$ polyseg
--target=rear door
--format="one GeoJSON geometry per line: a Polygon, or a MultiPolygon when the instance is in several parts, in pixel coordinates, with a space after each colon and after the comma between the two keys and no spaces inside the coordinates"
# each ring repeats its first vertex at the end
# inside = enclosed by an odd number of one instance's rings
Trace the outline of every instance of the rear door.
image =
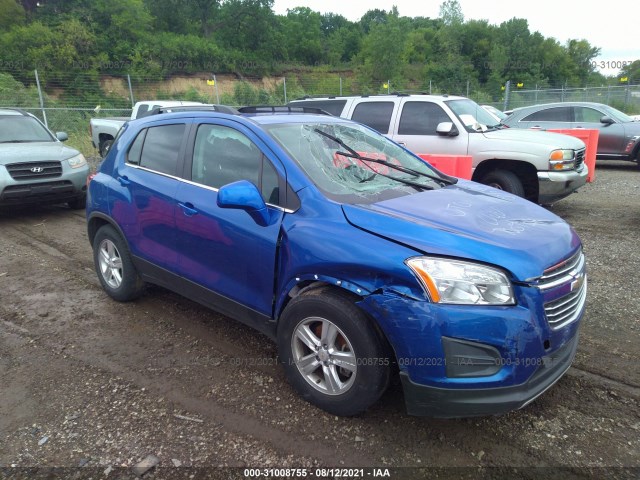
{"type": "Polygon", "coordinates": [[[412,100],[408,98],[401,101],[399,110],[391,137],[395,141],[417,154],[433,154],[466,155],[468,150],[468,132],[455,118],[444,110],[438,103],[425,100],[412,100]],[[441,122],[452,122],[459,134],[455,136],[444,136],[437,133],[436,128],[441,122]]]}
{"type": "Polygon", "coordinates": [[[177,261],[174,212],[174,198],[179,182],[177,176],[182,167],[187,127],[184,122],[148,127],[139,132],[126,153],[124,162],[118,165],[115,177],[117,182],[110,192],[111,214],[124,233],[133,255],[167,269],[175,268],[177,261]]]}
{"type": "Polygon", "coordinates": [[[277,244],[282,220],[284,216],[283,193],[286,189],[284,169],[266,145],[250,130],[234,121],[220,119],[194,125],[183,176],[190,181],[181,183],[176,192],[176,212],[177,242],[179,253],[179,271],[182,276],[222,297],[216,300],[220,304],[226,299],[266,315],[272,315],[277,244]],[[259,225],[244,209],[220,208],[217,204],[218,188],[239,180],[248,180],[257,186],[271,213],[271,222],[265,226],[259,225]]]}

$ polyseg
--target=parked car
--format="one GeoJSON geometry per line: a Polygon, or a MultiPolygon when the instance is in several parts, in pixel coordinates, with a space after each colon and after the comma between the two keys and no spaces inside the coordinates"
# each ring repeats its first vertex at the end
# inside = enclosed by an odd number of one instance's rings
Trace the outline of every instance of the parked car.
{"type": "Polygon", "coordinates": [[[237,115],[200,111],[154,115],[127,123],[89,185],[87,221],[97,275],[105,291],[117,301],[130,301],[142,293],[146,282],[161,285],[251,326],[275,340],[287,378],[304,399],[335,415],[354,415],[367,409],[383,394],[395,369],[400,372],[408,413],[444,417],[498,414],[525,406],[550,387],[569,368],[576,351],[587,290],[585,264],[580,239],[570,225],[546,209],[505,192],[443,174],[368,127],[334,116],[255,109],[237,115]]]}
{"type": "Polygon", "coordinates": [[[471,155],[473,160],[473,180],[498,188],[541,204],[550,204],[569,195],[586,183],[588,169],[584,162],[585,145],[581,140],[558,134],[544,134],[506,129],[484,109],[468,98],[443,95],[411,95],[402,94],[356,97],[340,97],[308,98],[290,102],[290,105],[316,107],[338,116],[351,119],[371,127],[417,154],[471,155]]]}
{"type": "Polygon", "coordinates": [[[89,168],[84,156],[78,151],[62,144],[68,137],[65,132],[57,132],[55,136],[37,117],[21,109],[0,108],[0,206],[66,203],[73,209],[85,208],[86,184],[89,168]]]}
{"type": "Polygon", "coordinates": [[[487,112],[491,114],[493,118],[497,120],[497,122],[499,122],[507,117],[508,115],[495,107],[490,105],[481,105],[481,107],[485,109],[487,112]]]}
{"type": "Polygon", "coordinates": [[[89,128],[93,146],[96,148],[101,156],[105,157],[122,125],[127,121],[143,117],[153,110],[161,107],[205,105],[205,104],[198,102],[160,100],[144,101],[137,102],[134,106],[130,117],[95,118],[91,119],[89,128]]]}
{"type": "Polygon", "coordinates": [[[562,103],[552,103],[519,108],[514,109],[512,113],[502,123],[512,128],[543,129],[570,129],[574,128],[595,129],[599,130],[598,148],[596,158],[600,160],[624,160],[636,162],[640,165],[640,124],[631,117],[610,106],[598,103],[584,102],[566,102],[562,103]]]}

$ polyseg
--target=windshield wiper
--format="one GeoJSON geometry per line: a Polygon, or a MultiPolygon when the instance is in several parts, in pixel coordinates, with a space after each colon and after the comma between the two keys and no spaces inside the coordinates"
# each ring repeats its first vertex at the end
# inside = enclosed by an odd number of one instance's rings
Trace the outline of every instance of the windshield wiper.
{"type": "MultiPolygon", "coordinates": [[[[431,179],[441,184],[450,185],[457,183],[457,179],[450,179],[432,175],[386,161],[387,160],[376,159],[370,158],[362,155],[350,147],[343,141],[337,137],[322,131],[316,128],[314,131],[330,139],[346,149],[350,153],[342,152],[335,152],[339,155],[350,158],[355,158],[359,160],[384,165],[392,169],[415,176],[424,177],[431,179]]],[[[417,182],[413,182],[410,180],[402,179],[381,173],[371,169],[375,173],[379,175],[406,183],[410,185],[417,186],[424,188],[433,189],[417,182]]]]}

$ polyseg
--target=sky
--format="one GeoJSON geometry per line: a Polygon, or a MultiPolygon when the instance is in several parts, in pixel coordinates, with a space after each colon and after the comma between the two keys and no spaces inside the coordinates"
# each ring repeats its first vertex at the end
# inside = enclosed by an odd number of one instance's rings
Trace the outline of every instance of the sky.
{"type": "MultiPolygon", "coordinates": [[[[537,31],[546,37],[552,37],[564,44],[569,39],[585,39],[593,46],[601,48],[601,53],[595,60],[597,64],[597,71],[605,75],[615,75],[619,69],[610,67],[640,59],[640,42],[638,24],[638,13],[640,13],[640,2],[636,0],[617,0],[609,2],[591,2],[571,0],[539,0],[533,1],[495,0],[459,0],[465,20],[488,20],[490,24],[499,24],[514,17],[527,19],[531,33],[537,31]]],[[[441,0],[366,0],[274,0],[274,13],[284,15],[289,8],[304,6],[321,13],[334,13],[342,15],[352,21],[357,21],[369,10],[375,9],[390,10],[395,4],[401,16],[438,18],[441,0]]]]}

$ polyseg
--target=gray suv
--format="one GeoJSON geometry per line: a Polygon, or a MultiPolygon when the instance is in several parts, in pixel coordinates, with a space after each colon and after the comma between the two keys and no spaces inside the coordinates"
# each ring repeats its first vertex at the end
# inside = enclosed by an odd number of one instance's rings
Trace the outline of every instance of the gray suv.
{"type": "Polygon", "coordinates": [[[55,136],[34,115],[18,109],[0,108],[0,207],[17,205],[66,203],[72,208],[85,208],[86,196],[86,182],[89,170],[85,157],[78,151],[62,144],[68,137],[66,133],[58,131],[55,136]]]}
{"type": "Polygon", "coordinates": [[[636,162],[640,165],[640,123],[622,112],[605,104],[586,102],[566,102],[562,103],[552,103],[519,108],[515,109],[502,123],[510,128],[543,129],[599,129],[598,149],[596,159],[601,160],[624,160],[636,162]]]}

